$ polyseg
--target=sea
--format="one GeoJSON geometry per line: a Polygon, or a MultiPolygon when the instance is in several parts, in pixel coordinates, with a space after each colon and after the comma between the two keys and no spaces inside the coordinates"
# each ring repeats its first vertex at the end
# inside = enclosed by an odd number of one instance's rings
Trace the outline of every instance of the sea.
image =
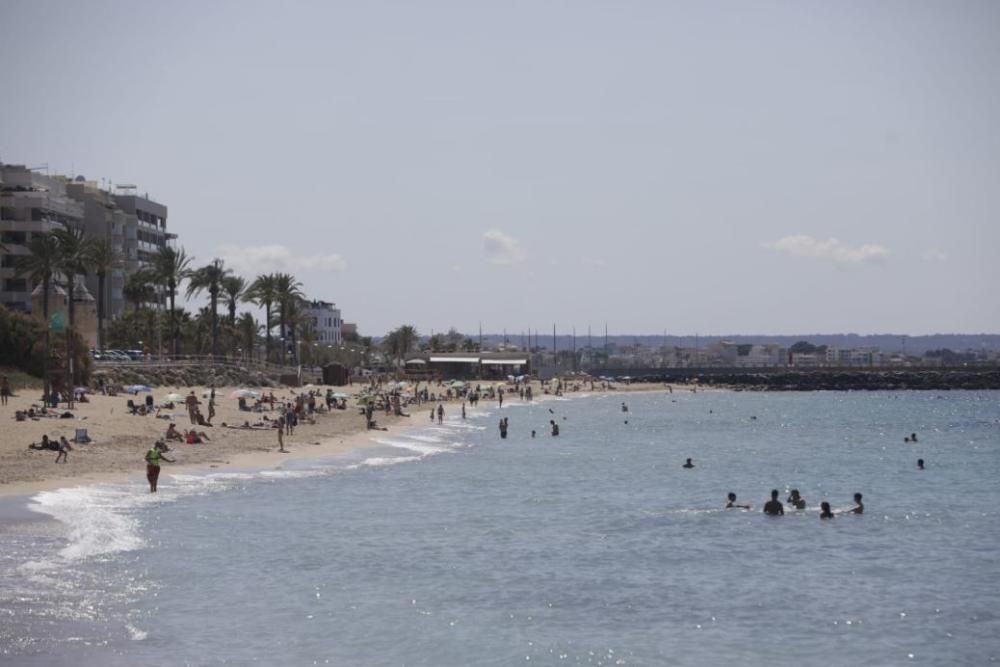
{"type": "Polygon", "coordinates": [[[334,458],[291,461],[279,468],[173,475],[165,468],[158,495],[149,494],[140,472],[127,482],[42,492],[30,498],[6,499],[0,514],[0,664],[37,666],[200,665],[878,665],[984,665],[1000,663],[1000,392],[843,392],[781,393],[663,391],[647,393],[578,394],[541,401],[482,404],[462,419],[456,404],[446,405],[443,424],[431,422],[427,405],[413,414],[409,428],[372,433],[371,446],[334,458]],[[807,500],[807,509],[769,518],[760,509],[775,488],[783,501],[794,487],[807,500]],[[864,514],[849,514],[854,493],[863,493],[864,514]],[[752,509],[723,509],[729,492],[752,509]],[[821,500],[843,514],[820,520],[821,500]],[[509,419],[509,437],[500,439],[499,419],[509,419]]]}

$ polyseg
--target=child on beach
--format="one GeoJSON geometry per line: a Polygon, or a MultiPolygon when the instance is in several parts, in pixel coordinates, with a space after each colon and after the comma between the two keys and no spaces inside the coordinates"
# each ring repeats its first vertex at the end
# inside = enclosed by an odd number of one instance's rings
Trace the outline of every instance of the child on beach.
{"type": "Polygon", "coordinates": [[[57,459],[56,457],[55,463],[59,463],[61,458],[64,463],[68,462],[68,452],[73,449],[65,437],[66,436],[60,436],[60,442],[59,440],[57,459]]]}

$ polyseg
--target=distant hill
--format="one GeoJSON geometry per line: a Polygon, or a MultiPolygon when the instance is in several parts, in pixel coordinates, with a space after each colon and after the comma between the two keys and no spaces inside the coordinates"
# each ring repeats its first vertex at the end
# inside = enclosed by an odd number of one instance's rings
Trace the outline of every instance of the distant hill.
{"type": "MultiPolygon", "coordinates": [[[[807,341],[812,344],[845,348],[858,347],[876,347],[887,353],[903,352],[914,355],[922,355],[929,350],[948,349],[957,352],[990,352],[1000,350],[1000,334],[939,334],[920,336],[910,336],[895,334],[862,335],[854,334],[751,335],[734,335],[675,336],[649,335],[614,335],[608,337],[608,342],[619,347],[639,344],[645,347],[658,347],[662,346],[690,348],[703,347],[719,341],[729,341],[739,344],[778,344],[788,347],[799,341],[807,341]]],[[[559,350],[572,349],[574,339],[569,335],[558,335],[555,342],[559,350]]],[[[546,349],[552,349],[553,337],[539,332],[537,346],[546,349]]],[[[483,340],[485,345],[495,345],[503,342],[503,336],[498,334],[483,334],[483,340]]],[[[588,340],[586,334],[576,336],[576,349],[586,348],[588,340]]],[[[594,348],[603,348],[604,336],[593,335],[590,340],[594,348]]],[[[510,344],[521,346],[523,338],[519,335],[508,334],[507,339],[510,344]]],[[[478,341],[478,334],[469,337],[478,341]]]]}

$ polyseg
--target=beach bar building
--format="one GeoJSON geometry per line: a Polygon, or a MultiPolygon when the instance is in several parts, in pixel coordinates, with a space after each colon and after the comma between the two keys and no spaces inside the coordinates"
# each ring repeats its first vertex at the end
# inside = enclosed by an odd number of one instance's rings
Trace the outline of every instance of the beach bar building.
{"type": "Polygon", "coordinates": [[[408,356],[405,362],[407,372],[417,376],[453,379],[503,379],[510,375],[517,376],[530,374],[530,357],[529,353],[513,352],[427,352],[408,356]]]}

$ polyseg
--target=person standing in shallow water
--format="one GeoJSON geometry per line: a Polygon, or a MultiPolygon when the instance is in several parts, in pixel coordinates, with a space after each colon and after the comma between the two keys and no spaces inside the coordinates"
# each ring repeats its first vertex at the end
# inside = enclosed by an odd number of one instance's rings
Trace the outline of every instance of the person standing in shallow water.
{"type": "Polygon", "coordinates": [[[831,519],[835,516],[832,512],[829,502],[824,501],[820,503],[821,510],[820,519],[831,519]]]}
{"type": "Polygon", "coordinates": [[[771,499],[767,502],[765,504],[763,508],[763,512],[772,516],[779,516],[784,514],[784,508],[782,503],[778,499],[779,493],[777,489],[771,491],[771,499]]]}
{"type": "Polygon", "coordinates": [[[749,505],[742,505],[736,504],[737,495],[733,492],[729,492],[727,498],[728,501],[725,507],[726,509],[733,508],[747,509],[747,510],[751,509],[749,505]]]}
{"type": "Polygon", "coordinates": [[[145,457],[147,465],[147,479],[149,483],[151,493],[157,493],[158,478],[160,473],[160,464],[161,460],[173,463],[174,460],[167,458],[164,453],[170,449],[163,441],[157,441],[151,449],[147,453],[145,457]]]}
{"type": "Polygon", "coordinates": [[[924,470],[924,460],[920,457],[917,461],[917,466],[919,470],[924,470]]]}
{"type": "Polygon", "coordinates": [[[856,504],[854,508],[850,510],[850,513],[857,514],[863,514],[864,510],[864,506],[862,502],[862,497],[863,497],[861,493],[854,493],[854,500],[856,504]]]}
{"type": "Polygon", "coordinates": [[[691,458],[687,458],[685,463],[682,466],[682,468],[688,469],[692,469],[696,466],[693,463],[691,458]]]}
{"type": "Polygon", "coordinates": [[[806,507],[806,502],[800,495],[798,489],[792,489],[789,496],[786,501],[796,509],[799,510],[804,510],[806,507]]]}
{"type": "Polygon", "coordinates": [[[508,430],[508,423],[507,418],[502,418],[499,422],[499,430],[501,439],[506,439],[508,430]]]}
{"type": "Polygon", "coordinates": [[[439,424],[443,423],[443,416],[444,412],[443,405],[441,404],[440,403],[437,409],[437,420],[439,424]]]}

